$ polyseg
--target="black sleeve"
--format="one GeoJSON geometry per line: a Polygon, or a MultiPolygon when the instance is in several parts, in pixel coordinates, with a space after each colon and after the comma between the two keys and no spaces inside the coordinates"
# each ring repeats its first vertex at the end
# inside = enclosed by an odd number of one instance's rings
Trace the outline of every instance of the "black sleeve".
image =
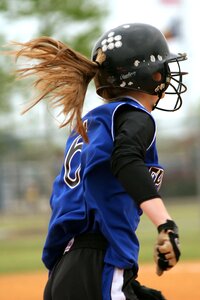
{"type": "Polygon", "coordinates": [[[115,139],[113,152],[111,158],[111,168],[113,173],[118,179],[127,192],[131,195],[134,200],[139,204],[146,200],[148,200],[160,196],[157,191],[148,169],[144,161],[147,149],[150,145],[153,139],[154,133],[155,132],[154,123],[151,117],[146,113],[142,111],[134,109],[129,106],[122,106],[116,113],[114,120],[114,131],[115,139]]]}

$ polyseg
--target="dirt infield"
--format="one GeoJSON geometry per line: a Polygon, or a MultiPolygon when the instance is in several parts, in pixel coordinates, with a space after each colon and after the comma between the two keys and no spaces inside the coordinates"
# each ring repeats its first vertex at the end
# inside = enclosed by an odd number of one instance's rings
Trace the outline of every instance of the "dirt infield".
{"type": "MultiPolygon", "coordinates": [[[[186,263],[179,263],[174,269],[169,272],[166,272],[163,276],[159,277],[155,275],[155,266],[149,265],[140,265],[139,280],[143,285],[150,286],[155,288],[161,290],[166,297],[167,300],[200,300],[200,262],[188,262],[186,263]]],[[[0,300],[42,300],[42,295],[44,286],[46,282],[47,277],[47,273],[35,273],[3,275],[0,276],[0,300]]]]}

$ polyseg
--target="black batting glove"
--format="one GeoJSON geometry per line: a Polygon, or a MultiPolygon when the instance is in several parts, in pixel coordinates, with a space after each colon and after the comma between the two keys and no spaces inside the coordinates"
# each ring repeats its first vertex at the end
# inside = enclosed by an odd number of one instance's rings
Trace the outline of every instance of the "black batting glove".
{"type": "Polygon", "coordinates": [[[171,268],[175,266],[178,261],[180,256],[179,241],[178,228],[174,221],[170,220],[167,220],[166,223],[159,225],[157,229],[158,229],[158,237],[154,253],[154,259],[156,263],[157,267],[157,268],[156,272],[158,276],[162,275],[164,271],[170,270],[171,268]]]}

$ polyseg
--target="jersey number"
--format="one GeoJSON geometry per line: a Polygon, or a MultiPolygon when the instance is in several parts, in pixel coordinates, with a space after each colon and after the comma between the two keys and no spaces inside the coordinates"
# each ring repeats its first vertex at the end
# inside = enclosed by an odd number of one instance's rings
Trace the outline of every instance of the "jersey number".
{"type": "Polygon", "coordinates": [[[64,167],[65,165],[65,170],[64,179],[65,183],[71,188],[75,188],[80,182],[80,173],[81,169],[80,158],[80,154],[82,150],[83,142],[82,137],[79,135],[73,142],[70,147],[66,155],[65,162],[64,167]]]}
{"type": "MultiPolygon", "coordinates": [[[[76,137],[76,138],[72,143],[66,155],[65,159],[64,168],[65,166],[64,180],[67,185],[71,188],[75,188],[80,182],[81,180],[80,176],[81,166],[81,153],[83,145],[83,140],[81,135],[80,135],[76,137]]],[[[85,127],[87,133],[87,121],[86,119],[83,123],[84,128],[85,127]]]]}

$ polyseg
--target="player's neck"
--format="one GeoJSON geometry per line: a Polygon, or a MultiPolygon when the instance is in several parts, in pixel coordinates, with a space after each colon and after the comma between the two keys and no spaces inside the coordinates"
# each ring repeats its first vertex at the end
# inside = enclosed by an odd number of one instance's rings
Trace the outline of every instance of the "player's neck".
{"type": "Polygon", "coordinates": [[[145,107],[147,111],[151,112],[152,111],[154,106],[158,99],[158,96],[156,95],[152,95],[145,93],[133,91],[134,92],[130,92],[129,95],[130,96],[137,100],[145,107]]]}

